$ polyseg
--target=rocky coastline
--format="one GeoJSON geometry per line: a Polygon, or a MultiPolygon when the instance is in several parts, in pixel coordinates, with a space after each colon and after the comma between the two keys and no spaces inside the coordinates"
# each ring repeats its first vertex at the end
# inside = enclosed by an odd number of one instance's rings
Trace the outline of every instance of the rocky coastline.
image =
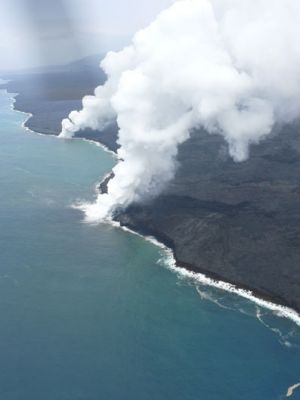
{"type": "MultiPolygon", "coordinates": [[[[262,298],[300,311],[300,124],[277,128],[270,137],[252,148],[250,158],[244,163],[235,164],[228,155],[226,144],[220,136],[207,134],[204,130],[193,131],[190,139],[180,147],[178,157],[178,169],[175,177],[161,195],[144,204],[135,204],[116,214],[115,219],[125,226],[143,235],[151,235],[173,250],[177,264],[195,272],[201,272],[214,279],[221,280],[251,291],[262,298]]],[[[1,85],[11,93],[20,93],[16,96],[15,109],[33,114],[25,124],[30,130],[46,134],[59,134],[61,121],[72,109],[79,109],[83,95],[92,93],[94,88],[104,81],[105,77],[98,67],[98,57],[94,57],[63,67],[37,72],[2,76],[11,82],[1,85]]],[[[116,152],[116,125],[103,132],[87,130],[77,136],[100,142],[116,152]]],[[[107,181],[102,183],[100,190],[105,191],[107,181]]]]}

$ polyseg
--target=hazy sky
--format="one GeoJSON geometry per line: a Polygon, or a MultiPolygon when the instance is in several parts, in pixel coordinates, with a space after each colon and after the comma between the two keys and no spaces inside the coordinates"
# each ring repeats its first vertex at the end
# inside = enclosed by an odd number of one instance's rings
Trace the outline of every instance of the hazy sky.
{"type": "Polygon", "coordinates": [[[22,68],[61,63],[80,58],[90,54],[105,52],[109,49],[119,48],[128,42],[135,31],[145,26],[155,17],[157,13],[175,1],[173,0],[49,0],[1,0],[0,13],[0,70],[22,68]]]}

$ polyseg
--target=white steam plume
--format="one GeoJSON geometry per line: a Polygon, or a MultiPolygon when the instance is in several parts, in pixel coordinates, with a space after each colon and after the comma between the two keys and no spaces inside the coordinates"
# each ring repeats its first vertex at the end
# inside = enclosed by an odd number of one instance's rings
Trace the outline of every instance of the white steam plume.
{"type": "Polygon", "coordinates": [[[300,2],[295,0],[180,0],[159,15],[151,25],[137,33],[133,39],[132,45],[117,53],[109,52],[101,64],[108,77],[107,82],[95,90],[95,96],[88,96],[83,99],[83,109],[78,112],[74,110],[64,122],[61,137],[72,137],[76,131],[88,127],[100,130],[116,119],[119,127],[119,155],[122,160],[114,169],[114,178],[109,181],[107,194],[99,195],[97,203],[86,207],[88,218],[103,218],[115,209],[157,194],[174,175],[178,145],[188,139],[190,130],[201,126],[211,133],[221,133],[228,143],[231,156],[237,161],[243,161],[248,157],[249,145],[257,142],[270,133],[274,122],[285,123],[299,117],[300,91],[300,48],[298,41],[300,34],[300,2]]]}

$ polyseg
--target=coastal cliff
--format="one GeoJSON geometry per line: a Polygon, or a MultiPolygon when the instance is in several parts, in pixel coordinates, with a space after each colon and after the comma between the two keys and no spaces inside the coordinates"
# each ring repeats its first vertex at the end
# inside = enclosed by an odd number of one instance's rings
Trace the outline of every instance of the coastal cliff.
{"type": "MultiPolygon", "coordinates": [[[[144,204],[135,204],[114,216],[122,224],[143,234],[152,235],[172,249],[178,263],[194,271],[203,272],[212,277],[226,281],[251,290],[262,297],[293,308],[300,312],[300,124],[277,128],[268,139],[251,148],[251,156],[246,162],[236,163],[229,157],[224,140],[218,135],[209,135],[203,130],[192,132],[191,138],[179,147],[177,173],[173,180],[160,196],[144,204]]],[[[93,57],[76,63],[43,71],[3,76],[12,80],[2,87],[13,93],[18,93],[14,108],[34,115],[26,123],[27,128],[46,134],[59,134],[60,122],[71,110],[80,108],[82,95],[93,93],[93,88],[103,82],[105,77],[98,67],[98,57],[93,57]]],[[[115,152],[117,134],[116,125],[103,132],[87,130],[76,136],[99,141],[115,152]]]]}
{"type": "Polygon", "coordinates": [[[244,163],[234,163],[227,153],[222,137],[210,135],[203,131],[192,134],[191,139],[180,147],[178,156],[179,166],[175,178],[161,195],[147,204],[131,206],[116,217],[121,223],[141,233],[153,235],[173,249],[177,263],[191,270],[202,272],[214,278],[221,279],[243,288],[250,289],[263,298],[300,310],[300,209],[299,205],[300,185],[300,145],[299,128],[289,127],[279,134],[252,148],[251,157],[244,163]]]}

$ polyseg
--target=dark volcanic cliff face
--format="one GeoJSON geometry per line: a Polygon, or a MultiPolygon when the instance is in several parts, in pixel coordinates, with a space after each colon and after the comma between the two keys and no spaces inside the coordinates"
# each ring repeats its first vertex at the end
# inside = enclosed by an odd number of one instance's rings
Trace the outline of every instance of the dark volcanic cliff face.
{"type": "MultiPolygon", "coordinates": [[[[106,78],[105,73],[98,67],[102,56],[98,55],[86,58],[63,66],[51,67],[47,69],[40,69],[33,71],[6,74],[2,77],[11,81],[7,83],[0,85],[0,89],[2,88],[6,89],[11,93],[17,93],[15,100],[15,108],[21,111],[33,114],[26,122],[25,126],[34,131],[45,134],[59,134],[61,130],[61,123],[62,119],[66,118],[71,111],[81,109],[83,96],[93,94],[96,87],[104,82],[106,78]]],[[[108,127],[103,133],[88,129],[80,133],[76,136],[101,142],[103,144],[112,150],[116,150],[117,129],[114,125],[113,127],[108,127]]]]}
{"type": "Polygon", "coordinates": [[[120,222],[142,233],[154,235],[173,249],[178,263],[194,270],[204,272],[210,275],[252,290],[264,297],[300,310],[300,133],[298,127],[288,127],[258,145],[252,147],[249,160],[242,163],[235,163],[228,155],[223,139],[216,135],[210,135],[202,131],[192,133],[191,139],[180,147],[178,156],[179,166],[176,176],[164,193],[148,204],[132,206],[117,216],[120,222]]]}

